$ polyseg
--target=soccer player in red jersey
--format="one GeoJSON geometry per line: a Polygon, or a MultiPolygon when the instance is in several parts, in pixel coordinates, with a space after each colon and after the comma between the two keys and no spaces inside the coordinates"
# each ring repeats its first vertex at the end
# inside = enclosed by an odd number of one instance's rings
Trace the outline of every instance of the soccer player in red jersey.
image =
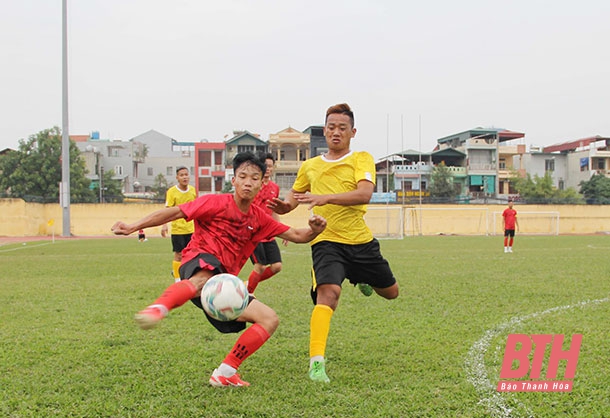
{"type": "MultiPolygon", "coordinates": [[[[271,240],[260,242],[255,249],[250,259],[254,265],[247,283],[248,292],[253,293],[260,282],[268,279],[281,271],[282,265],[281,252],[274,236],[271,240]]],[[[262,154],[262,159],[265,163],[266,167],[266,171],[263,177],[262,185],[261,189],[254,200],[253,204],[258,206],[275,219],[279,221],[279,216],[269,208],[267,206],[267,202],[279,197],[279,187],[275,182],[271,181],[275,159],[271,153],[262,154]]]]}
{"type": "Polygon", "coordinates": [[[513,201],[509,199],[508,204],[508,208],[505,209],[502,214],[503,227],[504,231],[504,253],[513,253],[512,248],[514,240],[515,232],[515,226],[518,230],[519,226],[517,215],[517,211],[513,209],[513,201]]]}
{"type": "Polygon", "coordinates": [[[276,330],[279,320],[274,310],[251,296],[248,306],[242,315],[233,321],[222,322],[209,317],[203,310],[199,296],[202,288],[211,276],[224,272],[237,275],[258,243],[276,236],[297,243],[309,242],[325,229],[326,221],[320,216],[312,216],[309,220],[309,227],[296,229],[280,223],[252,203],[261,186],[266,167],[260,159],[250,152],[237,154],[233,160],[234,176],[231,180],[235,190],[233,194],[212,194],[204,195],[190,202],[156,211],[129,225],[120,221],[113,224],[112,231],[117,235],[128,235],[143,228],[158,226],[181,218],[194,221],[195,229],[192,238],[182,254],[182,263],[180,269],[181,281],[173,284],[152,304],[134,316],[139,326],[144,329],[152,328],[173,309],[178,307],[190,300],[203,311],[210,323],[222,333],[236,333],[245,329],[248,322],[253,324],[239,338],[219,367],[215,369],[209,381],[212,386],[249,386],[248,382],[242,380],[236,371],[242,362],[261,347],[276,330]]]}

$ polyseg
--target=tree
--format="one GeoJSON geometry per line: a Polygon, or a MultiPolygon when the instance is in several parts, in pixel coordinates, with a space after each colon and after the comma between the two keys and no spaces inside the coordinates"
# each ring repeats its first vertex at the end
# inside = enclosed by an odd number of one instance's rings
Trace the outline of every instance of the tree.
{"type": "Polygon", "coordinates": [[[553,203],[558,204],[573,204],[582,203],[582,198],[574,188],[569,188],[565,190],[560,190],[553,186],[553,180],[550,171],[547,171],[543,177],[536,175],[533,177],[529,174],[525,177],[513,176],[510,181],[522,199],[529,203],[549,204],[553,203]]]}
{"type": "MultiPolygon", "coordinates": [[[[103,171],[102,184],[102,194],[100,194],[100,187],[99,182],[96,183],[93,189],[96,196],[97,196],[101,196],[102,198],[100,203],[122,203],[124,199],[122,192],[121,181],[113,179],[114,174],[113,170],[103,171]]],[[[98,201],[100,201],[99,197],[98,197],[98,201]]]]}
{"type": "Polygon", "coordinates": [[[595,174],[587,181],[581,181],[579,185],[580,187],[580,191],[584,196],[588,203],[606,204],[610,204],[610,178],[605,177],[603,174],[595,174]]]}
{"type": "Polygon", "coordinates": [[[234,189],[232,184],[231,181],[225,181],[223,185],[222,192],[223,193],[232,193],[234,189]]]}
{"type": "Polygon", "coordinates": [[[439,198],[450,199],[455,197],[457,193],[453,183],[453,177],[449,169],[444,162],[442,162],[435,166],[431,175],[431,183],[429,188],[430,196],[433,198],[439,198]]]}
{"type": "MultiPolygon", "coordinates": [[[[59,184],[62,179],[62,167],[61,158],[62,150],[61,131],[57,126],[30,136],[28,140],[19,140],[19,150],[0,156],[0,170],[3,174],[0,178],[0,190],[5,192],[11,197],[22,198],[29,201],[50,202],[59,202],[59,184]]],[[[85,176],[86,172],[85,164],[76,145],[70,140],[69,150],[70,162],[70,201],[76,203],[96,202],[96,196],[90,188],[90,180],[85,176]]]]}
{"type": "Polygon", "coordinates": [[[169,184],[166,178],[163,174],[159,174],[154,178],[154,183],[151,189],[156,195],[158,199],[165,199],[166,193],[169,187],[169,184]]]}

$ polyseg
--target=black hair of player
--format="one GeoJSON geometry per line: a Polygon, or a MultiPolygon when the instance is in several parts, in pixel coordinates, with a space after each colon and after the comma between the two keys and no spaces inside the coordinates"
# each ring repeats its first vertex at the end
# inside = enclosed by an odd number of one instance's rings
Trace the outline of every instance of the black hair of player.
{"type": "Polygon", "coordinates": [[[233,159],[233,169],[235,174],[238,168],[242,165],[246,163],[252,164],[260,169],[263,176],[266,171],[266,166],[263,160],[259,158],[253,153],[249,151],[245,151],[247,152],[242,152],[235,155],[233,159]]]}

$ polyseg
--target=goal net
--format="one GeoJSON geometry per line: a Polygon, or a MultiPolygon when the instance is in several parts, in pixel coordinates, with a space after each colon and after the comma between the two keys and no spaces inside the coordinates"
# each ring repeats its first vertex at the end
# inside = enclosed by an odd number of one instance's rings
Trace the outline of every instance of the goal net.
{"type": "Polygon", "coordinates": [[[400,239],[404,238],[404,214],[403,207],[398,205],[369,205],[365,217],[366,222],[373,234],[377,238],[383,238],[400,239]]]}
{"type": "MultiPolygon", "coordinates": [[[[519,225],[519,232],[523,234],[534,235],[559,235],[559,229],[560,213],[557,211],[541,212],[537,212],[517,211],[517,218],[519,225]]],[[[502,212],[493,212],[492,225],[492,230],[494,235],[503,235],[502,222],[502,212]]]]}
{"type": "Polygon", "coordinates": [[[476,207],[419,207],[415,206],[406,208],[405,221],[405,228],[407,236],[426,235],[489,235],[488,225],[489,213],[488,208],[476,207]]]}

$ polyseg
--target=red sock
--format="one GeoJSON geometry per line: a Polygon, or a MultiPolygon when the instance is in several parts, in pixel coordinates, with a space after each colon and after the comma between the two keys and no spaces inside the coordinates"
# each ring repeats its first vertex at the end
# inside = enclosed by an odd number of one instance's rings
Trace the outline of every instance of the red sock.
{"type": "Polygon", "coordinates": [[[513,239],[511,236],[509,243],[509,247],[512,247],[513,245],[513,239]]]}
{"type": "Polygon", "coordinates": [[[188,280],[183,280],[169,286],[163,293],[153,304],[160,304],[164,306],[169,310],[171,310],[182,305],[195,296],[197,291],[196,287],[188,280]]]}
{"type": "Polygon", "coordinates": [[[248,292],[253,293],[259,283],[271,277],[275,274],[270,267],[268,267],[260,274],[253,270],[250,275],[248,281],[248,292]]]}
{"type": "Polygon", "coordinates": [[[508,237],[505,237],[504,240],[504,246],[506,247],[508,244],[508,237]]]}
{"type": "Polygon", "coordinates": [[[253,324],[240,336],[232,349],[222,362],[236,369],[238,369],[242,362],[261,347],[270,337],[269,333],[259,324],[253,324]]]}

